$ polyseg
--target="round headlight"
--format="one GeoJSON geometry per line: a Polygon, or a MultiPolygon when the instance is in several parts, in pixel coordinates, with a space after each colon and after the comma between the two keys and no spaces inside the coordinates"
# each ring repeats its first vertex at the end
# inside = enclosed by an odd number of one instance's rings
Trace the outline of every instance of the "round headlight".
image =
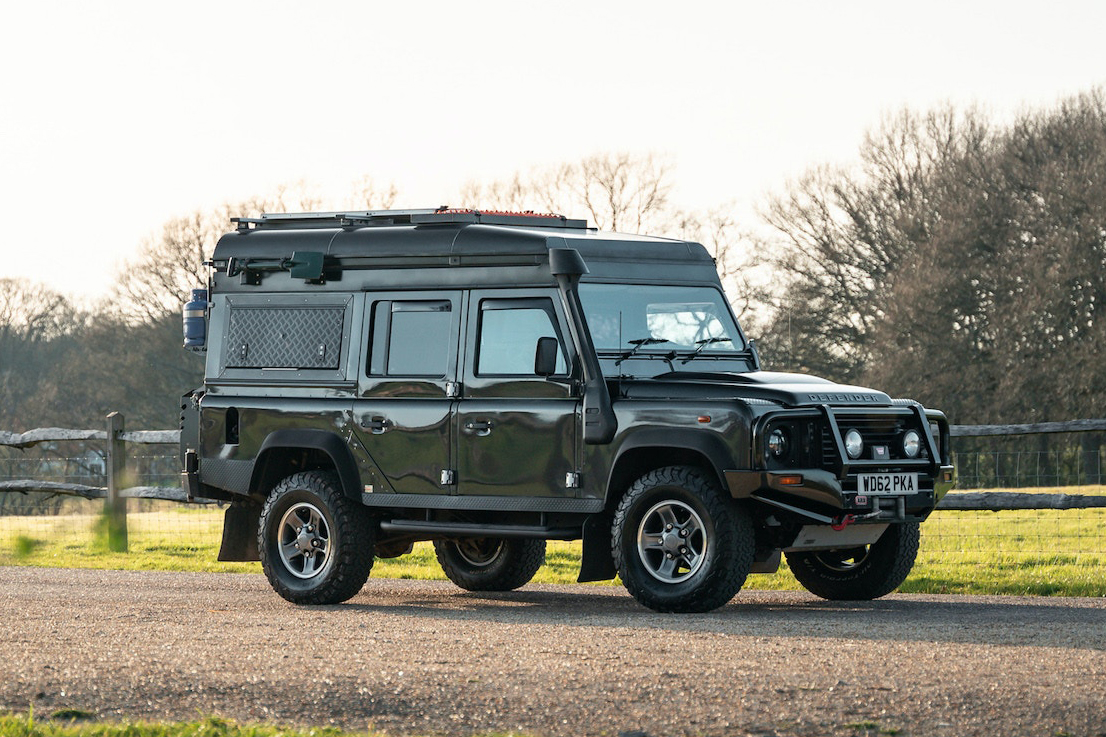
{"type": "Polygon", "coordinates": [[[917,431],[912,429],[905,432],[902,439],[902,446],[904,454],[908,458],[913,459],[918,457],[921,451],[922,446],[921,437],[917,431]]]}
{"type": "Polygon", "coordinates": [[[845,436],[845,446],[846,452],[851,459],[859,459],[863,451],[864,443],[863,438],[858,430],[854,429],[850,429],[845,436]]]}
{"type": "Polygon", "coordinates": [[[789,445],[787,433],[782,428],[776,428],[770,434],[768,438],[768,449],[772,456],[778,459],[782,458],[786,455],[789,445]]]}

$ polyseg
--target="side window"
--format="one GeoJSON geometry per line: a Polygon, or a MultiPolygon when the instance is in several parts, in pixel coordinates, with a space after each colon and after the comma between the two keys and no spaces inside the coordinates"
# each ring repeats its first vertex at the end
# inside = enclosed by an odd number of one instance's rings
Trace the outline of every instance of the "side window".
{"type": "Polygon", "coordinates": [[[554,337],[562,347],[558,356],[556,374],[567,374],[567,365],[561,340],[553,320],[552,304],[547,300],[506,300],[484,300],[480,307],[479,343],[476,370],[476,375],[534,376],[535,349],[539,338],[554,337]]]}
{"type": "Polygon", "coordinates": [[[379,301],[373,304],[371,349],[367,371],[370,376],[440,377],[445,375],[449,366],[449,348],[451,344],[452,304],[449,300],[422,300],[418,301],[379,301]]]}

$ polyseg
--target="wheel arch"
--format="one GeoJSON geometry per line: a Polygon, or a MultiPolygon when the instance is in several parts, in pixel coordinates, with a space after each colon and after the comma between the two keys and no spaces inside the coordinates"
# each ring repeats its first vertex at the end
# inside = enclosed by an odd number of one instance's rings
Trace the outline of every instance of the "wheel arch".
{"type": "Polygon", "coordinates": [[[264,496],[282,479],[294,473],[311,470],[330,470],[336,472],[344,495],[359,502],[360,478],[355,461],[345,440],[335,433],[314,429],[286,429],[272,432],[263,442],[255,460],[249,488],[252,495],[264,496]]]}
{"type": "Polygon", "coordinates": [[[636,479],[653,470],[669,466],[688,466],[698,468],[718,483],[721,489],[726,489],[724,470],[734,467],[732,455],[720,437],[713,433],[690,431],[675,431],[657,428],[635,432],[620,447],[608,477],[606,488],[606,509],[612,512],[623,494],[636,479]]]}

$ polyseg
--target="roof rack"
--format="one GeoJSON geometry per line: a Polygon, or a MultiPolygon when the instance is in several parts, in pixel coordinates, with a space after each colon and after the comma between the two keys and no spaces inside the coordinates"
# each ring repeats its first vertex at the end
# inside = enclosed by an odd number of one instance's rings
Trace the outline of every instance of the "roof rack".
{"type": "Polygon", "coordinates": [[[322,227],[370,226],[438,224],[479,224],[536,227],[551,227],[581,229],[587,229],[587,220],[567,218],[563,215],[548,213],[496,211],[443,207],[432,209],[345,211],[306,213],[264,213],[258,218],[231,218],[239,231],[261,228],[322,227]]]}

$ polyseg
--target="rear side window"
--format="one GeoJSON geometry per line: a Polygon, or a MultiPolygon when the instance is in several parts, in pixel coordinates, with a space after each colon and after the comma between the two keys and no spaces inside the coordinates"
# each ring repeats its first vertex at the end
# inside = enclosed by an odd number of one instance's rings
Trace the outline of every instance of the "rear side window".
{"type": "Polygon", "coordinates": [[[448,300],[421,300],[417,301],[379,301],[374,304],[372,321],[373,339],[367,374],[376,376],[441,377],[448,371],[452,318],[452,303],[448,300]]]}

